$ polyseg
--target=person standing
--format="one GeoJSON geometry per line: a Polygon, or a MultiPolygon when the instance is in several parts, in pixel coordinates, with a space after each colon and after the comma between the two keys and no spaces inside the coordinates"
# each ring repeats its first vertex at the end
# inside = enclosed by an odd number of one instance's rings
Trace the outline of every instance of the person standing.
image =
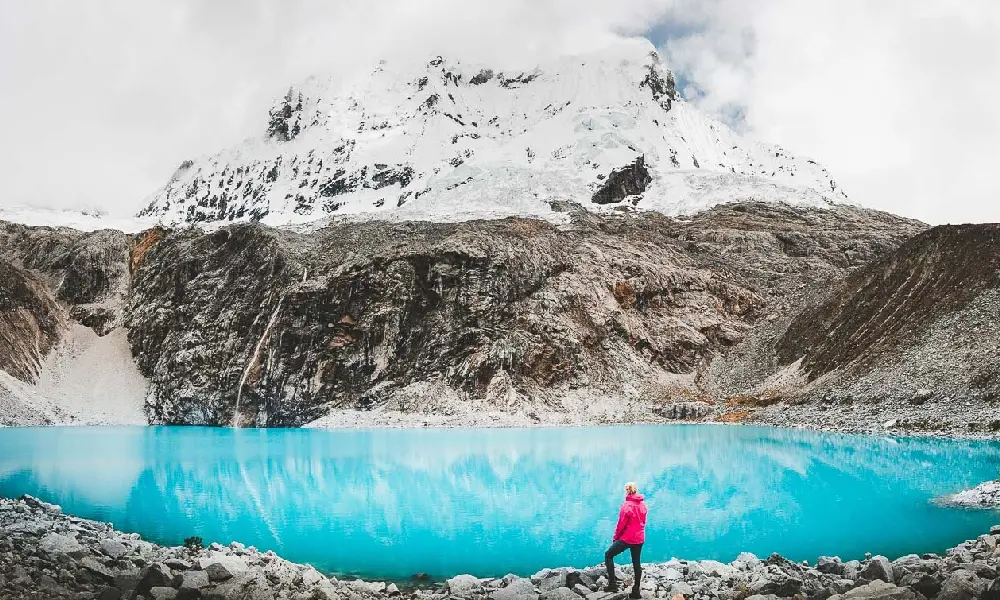
{"type": "Polygon", "coordinates": [[[634,572],[634,581],[630,598],[636,599],[640,598],[641,560],[641,550],[645,540],[645,526],[647,518],[647,509],[643,495],[639,494],[635,482],[627,482],[624,488],[626,496],[619,512],[619,517],[612,544],[605,553],[608,583],[605,591],[612,592],[618,592],[618,582],[616,578],[613,559],[627,549],[630,551],[634,572]]]}

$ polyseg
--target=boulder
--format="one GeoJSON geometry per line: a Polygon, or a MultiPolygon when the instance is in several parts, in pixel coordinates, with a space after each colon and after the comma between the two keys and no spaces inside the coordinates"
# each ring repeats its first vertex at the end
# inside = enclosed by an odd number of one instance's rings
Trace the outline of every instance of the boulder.
{"type": "Polygon", "coordinates": [[[894,583],[895,579],[893,573],[892,565],[886,557],[879,555],[871,558],[868,562],[863,571],[861,571],[860,576],[870,581],[880,580],[887,583],[894,583]]]}
{"type": "Polygon", "coordinates": [[[114,574],[107,567],[91,556],[86,556],[79,562],[80,566],[106,583],[112,583],[114,580],[114,574]]]}
{"type": "Polygon", "coordinates": [[[100,542],[101,551],[108,556],[114,559],[120,558],[128,553],[128,549],[125,545],[118,541],[113,539],[105,539],[100,542]]]}
{"type": "Polygon", "coordinates": [[[209,575],[204,571],[186,571],[182,576],[179,588],[182,590],[200,590],[210,585],[209,575]]]}
{"type": "Polygon", "coordinates": [[[470,597],[480,589],[481,583],[479,579],[471,575],[458,575],[447,580],[446,586],[450,594],[457,597],[464,598],[470,597]]]}
{"type": "Polygon", "coordinates": [[[942,584],[940,580],[929,573],[919,572],[914,572],[903,575],[898,578],[898,584],[902,587],[906,587],[918,592],[927,598],[935,598],[940,591],[942,584]]]}
{"type": "Polygon", "coordinates": [[[509,581],[507,586],[491,592],[491,597],[495,600],[518,600],[527,599],[534,600],[538,598],[538,594],[535,591],[534,584],[528,579],[517,579],[509,581]]]}
{"type": "Polygon", "coordinates": [[[842,595],[831,596],[829,600],[918,600],[916,593],[906,588],[897,587],[893,584],[880,581],[874,581],[868,584],[860,586],[849,591],[842,595]]]}
{"type": "Polygon", "coordinates": [[[937,600],[979,600],[986,589],[986,583],[982,580],[973,572],[963,569],[959,569],[951,574],[944,582],[937,596],[937,600]]]}
{"type": "Polygon", "coordinates": [[[145,568],[140,572],[137,585],[135,589],[137,595],[147,594],[153,587],[172,587],[174,578],[173,574],[168,567],[161,563],[157,563],[145,568]]]}
{"type": "Polygon", "coordinates": [[[815,569],[821,573],[844,576],[844,566],[839,557],[832,557],[820,556],[815,569]]]}
{"type": "Polygon", "coordinates": [[[540,594],[539,600],[579,600],[580,597],[573,591],[569,588],[565,587],[559,587],[540,594]]]}
{"type": "Polygon", "coordinates": [[[205,571],[211,581],[224,581],[236,576],[247,572],[248,566],[245,560],[239,557],[219,554],[210,557],[199,559],[200,568],[205,571]]]}
{"type": "Polygon", "coordinates": [[[542,594],[561,587],[567,587],[567,576],[565,572],[551,571],[546,578],[542,579],[539,583],[539,590],[542,594]]]}
{"type": "Polygon", "coordinates": [[[761,560],[754,554],[747,552],[741,552],[731,564],[733,568],[746,571],[755,569],[761,565],[761,560]]]}
{"type": "Polygon", "coordinates": [[[39,549],[48,554],[54,556],[61,554],[65,554],[74,558],[81,558],[87,553],[86,549],[73,537],[68,536],[55,533],[51,533],[44,536],[39,543],[39,549]]]}
{"type": "Polygon", "coordinates": [[[988,585],[982,596],[982,600],[1000,600],[1000,578],[996,578],[992,583],[988,585]]]}
{"type": "Polygon", "coordinates": [[[154,587],[149,590],[148,595],[152,600],[175,600],[178,595],[178,591],[171,587],[154,587]]]}

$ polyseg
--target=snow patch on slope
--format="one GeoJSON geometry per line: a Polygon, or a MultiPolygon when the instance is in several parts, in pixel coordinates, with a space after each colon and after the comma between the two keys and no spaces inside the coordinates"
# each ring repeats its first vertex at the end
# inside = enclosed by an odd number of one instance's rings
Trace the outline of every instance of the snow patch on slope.
{"type": "Polygon", "coordinates": [[[274,225],[303,223],[329,216],[449,221],[519,215],[559,220],[565,217],[551,208],[551,201],[575,201],[593,211],[654,210],[674,215],[693,213],[724,201],[765,200],[820,207],[848,200],[825,169],[813,161],[791,155],[780,147],[750,140],[678,98],[671,73],[663,67],[653,46],[647,40],[623,40],[597,52],[563,58],[528,71],[505,71],[438,58],[416,68],[380,63],[372,72],[354,81],[312,78],[293,88],[271,108],[265,134],[211,156],[183,163],[165,187],[153,194],[142,214],[169,223],[212,223],[255,220],[274,225]],[[634,162],[643,156],[652,181],[643,193],[606,206],[590,202],[611,172],[634,162]]]}
{"type": "Polygon", "coordinates": [[[148,229],[157,223],[157,219],[152,218],[112,216],[97,210],[85,210],[59,209],[22,205],[14,206],[0,206],[0,221],[8,221],[31,226],[66,227],[87,232],[105,229],[113,229],[129,233],[137,233],[148,229]]]}

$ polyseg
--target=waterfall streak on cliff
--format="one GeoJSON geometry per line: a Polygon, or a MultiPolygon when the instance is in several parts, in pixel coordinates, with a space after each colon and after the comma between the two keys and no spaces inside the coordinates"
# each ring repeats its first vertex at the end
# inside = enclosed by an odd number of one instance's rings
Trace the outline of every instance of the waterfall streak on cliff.
{"type": "Polygon", "coordinates": [[[248,362],[239,382],[237,393],[237,401],[233,416],[232,425],[233,429],[239,427],[239,419],[242,390],[254,365],[256,365],[259,359],[260,353],[276,321],[285,297],[286,296],[282,295],[271,317],[248,362]]]}

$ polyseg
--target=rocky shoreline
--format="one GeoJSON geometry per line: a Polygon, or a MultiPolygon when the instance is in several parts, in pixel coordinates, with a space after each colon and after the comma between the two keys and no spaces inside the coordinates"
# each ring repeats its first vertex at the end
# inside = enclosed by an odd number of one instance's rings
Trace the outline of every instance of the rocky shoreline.
{"type": "MultiPolygon", "coordinates": [[[[138,535],[119,532],[112,525],[64,515],[58,507],[25,495],[19,500],[0,499],[0,599],[32,599],[117,600],[124,598],[163,600],[207,599],[372,600],[412,598],[422,600],[468,599],[517,600],[624,600],[625,594],[603,592],[607,574],[603,567],[545,569],[529,577],[479,578],[463,574],[441,582],[420,581],[410,585],[383,582],[347,581],[324,575],[312,567],[289,562],[274,554],[238,544],[166,548],[143,540],[138,535]]],[[[775,554],[763,560],[745,552],[731,563],[677,560],[644,565],[640,587],[643,598],[746,600],[771,600],[782,598],[917,600],[1000,600],[1000,525],[986,534],[952,548],[944,555],[908,555],[892,561],[881,556],[843,562],[837,557],[821,557],[816,564],[794,563],[775,554]]],[[[632,567],[619,566],[621,581],[632,582],[632,567]]]]}

